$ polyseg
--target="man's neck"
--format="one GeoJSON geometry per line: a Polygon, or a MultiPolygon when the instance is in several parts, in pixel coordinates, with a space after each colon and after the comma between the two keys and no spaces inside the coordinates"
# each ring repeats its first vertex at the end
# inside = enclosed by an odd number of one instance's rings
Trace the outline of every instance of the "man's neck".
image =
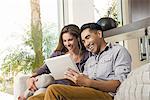
{"type": "Polygon", "coordinates": [[[105,50],[106,46],[107,48],[107,43],[104,41],[102,41],[102,46],[101,44],[100,52],[98,53],[100,53],[105,50]]]}

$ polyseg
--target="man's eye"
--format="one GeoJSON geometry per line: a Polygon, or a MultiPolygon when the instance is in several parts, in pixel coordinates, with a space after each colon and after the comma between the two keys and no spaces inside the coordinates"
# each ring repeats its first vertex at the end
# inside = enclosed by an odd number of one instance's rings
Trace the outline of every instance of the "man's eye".
{"type": "Polygon", "coordinates": [[[88,35],[87,38],[88,39],[91,37],[88,35]]]}
{"type": "Polygon", "coordinates": [[[89,39],[90,37],[90,35],[88,35],[84,38],[89,39]]]}
{"type": "Polygon", "coordinates": [[[69,41],[72,41],[74,39],[69,39],[69,41]]]}

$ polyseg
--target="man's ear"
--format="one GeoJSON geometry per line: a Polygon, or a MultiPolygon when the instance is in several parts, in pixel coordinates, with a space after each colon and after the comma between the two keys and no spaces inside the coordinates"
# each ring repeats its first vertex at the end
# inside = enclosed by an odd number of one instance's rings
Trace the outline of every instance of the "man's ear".
{"type": "Polygon", "coordinates": [[[102,38],[102,31],[98,30],[97,33],[100,38],[102,38]]]}

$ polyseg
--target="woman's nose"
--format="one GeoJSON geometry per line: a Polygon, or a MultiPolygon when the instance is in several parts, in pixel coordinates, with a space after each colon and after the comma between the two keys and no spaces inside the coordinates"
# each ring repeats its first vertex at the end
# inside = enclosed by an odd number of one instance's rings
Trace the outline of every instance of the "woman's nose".
{"type": "Polygon", "coordinates": [[[70,43],[68,42],[65,44],[68,46],[70,46],[70,43]]]}
{"type": "Polygon", "coordinates": [[[70,44],[66,45],[69,47],[72,45],[70,44]]]}

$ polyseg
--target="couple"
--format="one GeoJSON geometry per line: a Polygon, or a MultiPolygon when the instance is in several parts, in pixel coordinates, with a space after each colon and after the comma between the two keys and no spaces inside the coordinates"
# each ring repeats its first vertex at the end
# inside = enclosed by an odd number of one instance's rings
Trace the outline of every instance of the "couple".
{"type": "MultiPolygon", "coordinates": [[[[106,43],[103,37],[103,35],[101,27],[96,23],[87,23],[82,26],[80,30],[79,29],[76,25],[68,25],[63,28],[60,36],[59,43],[55,51],[52,55],[51,57],[57,56],[70,53],[70,54],[76,63],[79,69],[81,69],[82,74],[70,69],[65,74],[65,80],[58,80],[58,84],[54,84],[50,85],[49,86],[46,91],[46,92],[38,95],[29,97],[28,100],[73,100],[89,100],[93,99],[104,100],[112,100],[117,90],[117,89],[123,80],[127,78],[127,76],[131,69],[131,59],[130,55],[127,50],[123,47],[117,44],[106,43]],[[87,50],[93,53],[91,57],[89,57],[89,53],[85,50],[87,50]],[[78,86],[71,86],[70,83],[73,82],[73,83],[78,86]],[[82,44],[83,42],[84,46],[82,44]],[[63,85],[66,84],[68,85],[63,85]]],[[[34,77],[46,73],[50,73],[46,65],[44,65],[29,79],[28,86],[29,87],[36,90],[36,88],[34,84],[34,77]]]]}

